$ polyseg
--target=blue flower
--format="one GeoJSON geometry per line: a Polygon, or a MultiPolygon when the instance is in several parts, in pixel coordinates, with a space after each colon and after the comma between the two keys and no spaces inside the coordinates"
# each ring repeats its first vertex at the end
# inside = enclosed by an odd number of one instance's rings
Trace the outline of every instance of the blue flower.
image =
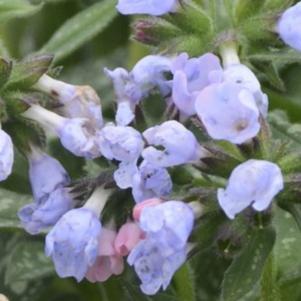
{"type": "Polygon", "coordinates": [[[205,54],[197,58],[193,58],[189,59],[188,53],[183,53],[174,59],[171,69],[174,76],[173,80],[172,95],[172,100],[180,111],[185,115],[190,116],[195,114],[195,102],[199,92],[212,83],[220,82],[222,80],[223,70],[218,57],[210,53],[205,54]]]}
{"type": "Polygon", "coordinates": [[[58,110],[64,116],[70,118],[86,118],[95,126],[100,128],[103,124],[102,112],[100,100],[97,94],[93,88],[89,86],[77,86],[66,83],[52,78],[45,74],[44,74],[34,86],[35,89],[42,91],[56,98],[57,102],[62,105],[58,110]]]}
{"type": "Polygon", "coordinates": [[[151,164],[146,161],[143,161],[132,177],[132,193],[134,198],[136,202],[142,202],[142,201],[156,197],[167,197],[171,193],[172,189],[172,181],[170,176],[168,172],[165,168],[155,166],[151,164]]]}
{"type": "Polygon", "coordinates": [[[171,59],[162,56],[150,55],[140,60],[134,67],[131,72],[129,72],[122,68],[116,68],[115,70],[103,69],[107,75],[113,82],[118,106],[116,116],[116,123],[121,126],[125,126],[132,122],[135,116],[134,113],[135,107],[141,100],[149,95],[152,90],[158,88],[163,96],[166,96],[170,91],[170,84],[164,77],[165,73],[170,71],[171,59]]]}
{"type": "Polygon", "coordinates": [[[32,235],[37,234],[43,229],[53,225],[68,211],[72,209],[73,205],[73,200],[65,187],[58,187],[50,193],[47,198],[43,198],[39,201],[26,205],[19,210],[18,215],[25,230],[32,235]]]}
{"type": "Polygon", "coordinates": [[[105,126],[99,133],[98,138],[98,142],[99,148],[104,157],[110,160],[116,159],[114,160],[129,162],[136,161],[140,155],[144,147],[144,143],[141,135],[138,131],[131,127],[116,126],[111,123],[105,126]]]}
{"type": "Polygon", "coordinates": [[[228,184],[226,189],[218,189],[218,200],[220,205],[226,214],[230,219],[234,219],[235,215],[239,213],[251,205],[256,211],[262,211],[268,208],[274,197],[284,188],[284,180],[280,168],[274,163],[262,160],[249,160],[246,162],[241,164],[234,169],[229,179],[228,184]]]}
{"type": "Polygon", "coordinates": [[[157,16],[165,14],[169,12],[173,12],[176,8],[178,3],[178,0],[166,0],[162,1],[158,0],[119,0],[117,5],[116,7],[118,11],[122,14],[128,15],[133,14],[147,14],[157,16]]]}
{"type": "Polygon", "coordinates": [[[281,38],[286,44],[295,49],[299,51],[301,51],[301,2],[298,2],[297,4],[289,8],[283,13],[278,22],[277,26],[277,30],[281,38]]]}
{"type": "Polygon", "coordinates": [[[0,130],[0,181],[4,181],[11,174],[14,160],[14,155],[13,144],[11,139],[9,135],[1,129],[0,130]]]}
{"type": "Polygon", "coordinates": [[[25,206],[19,210],[18,215],[24,228],[31,234],[35,234],[39,233],[41,229],[54,225],[62,215],[72,208],[73,204],[72,199],[66,187],[70,182],[69,176],[63,167],[57,160],[38,150],[33,149],[33,150],[29,157],[29,176],[34,198],[34,202],[25,206]]]}
{"type": "Polygon", "coordinates": [[[242,64],[232,64],[227,66],[224,72],[224,81],[226,82],[238,84],[242,87],[248,89],[252,93],[258,108],[263,117],[267,117],[268,109],[268,98],[266,94],[262,92],[260,83],[254,73],[246,66],[242,64]]]}
{"type": "Polygon", "coordinates": [[[194,218],[193,210],[189,206],[182,202],[178,201],[169,201],[155,206],[145,207],[142,212],[140,218],[140,227],[145,233],[145,239],[141,240],[135,248],[131,252],[128,258],[128,263],[134,266],[136,272],[142,283],[140,287],[145,294],[152,295],[156,293],[161,288],[166,289],[177,269],[185,262],[187,253],[187,244],[188,238],[193,228],[194,218]]]}
{"type": "Polygon", "coordinates": [[[164,122],[160,125],[149,128],[143,134],[149,145],[152,145],[143,150],[142,155],[145,160],[151,164],[162,167],[170,167],[195,161],[206,155],[206,152],[198,143],[193,133],[188,130],[179,122],[172,120],[164,122]]]}
{"type": "Polygon", "coordinates": [[[85,118],[65,118],[38,105],[32,105],[29,109],[22,114],[26,117],[35,120],[42,124],[44,127],[53,131],[57,134],[61,142],[64,147],[75,155],[80,157],[84,157],[88,159],[93,159],[101,156],[97,143],[96,139],[99,128],[92,124],[89,119],[85,118]]]}
{"type": "Polygon", "coordinates": [[[79,281],[83,279],[89,267],[90,267],[95,263],[98,253],[98,244],[101,232],[101,224],[95,212],[86,208],[80,208],[78,209],[73,209],[66,213],[56,224],[46,237],[46,244],[45,249],[46,255],[51,257],[55,265],[55,268],[59,276],[63,278],[73,276],[79,281]]]}
{"type": "Polygon", "coordinates": [[[221,84],[213,84],[202,90],[198,96],[195,106],[198,115],[205,127],[208,133],[213,139],[226,140],[236,144],[241,144],[254,137],[257,135],[260,129],[260,125],[259,118],[260,114],[253,95],[250,90],[243,87],[244,86],[231,83],[225,82],[221,84]]]}

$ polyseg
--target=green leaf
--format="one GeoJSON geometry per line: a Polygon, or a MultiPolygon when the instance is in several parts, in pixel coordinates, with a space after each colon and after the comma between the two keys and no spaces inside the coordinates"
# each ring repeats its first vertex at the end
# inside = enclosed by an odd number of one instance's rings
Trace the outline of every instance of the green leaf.
{"type": "Polygon", "coordinates": [[[235,19],[236,19],[238,23],[247,19],[259,13],[264,3],[264,1],[262,0],[239,0],[237,5],[235,8],[235,19]]]}
{"type": "Polygon", "coordinates": [[[25,17],[32,15],[37,12],[42,8],[43,4],[38,5],[34,5],[29,2],[31,1],[25,0],[1,0],[0,3],[0,24],[3,23],[7,22],[9,20],[14,18],[25,17]]]}
{"type": "Polygon", "coordinates": [[[275,245],[275,259],[277,263],[278,271],[278,280],[281,285],[287,282],[294,281],[298,279],[301,280],[301,263],[300,259],[301,249],[301,234],[299,229],[291,214],[280,209],[279,208],[276,212],[273,222],[277,233],[277,237],[275,245]]]}
{"type": "Polygon", "coordinates": [[[98,34],[103,31],[116,16],[117,15],[117,11],[115,7],[115,1],[109,0],[105,0],[94,4],[65,22],[55,33],[49,41],[43,47],[39,52],[42,53],[54,53],[56,61],[65,57],[83,45],[98,34]]]}
{"type": "Polygon", "coordinates": [[[5,282],[6,284],[10,284],[16,282],[20,283],[25,282],[47,276],[53,273],[54,269],[50,259],[44,254],[44,243],[40,241],[30,241],[22,241],[15,246],[10,252],[7,264],[6,263],[5,282]]]}
{"type": "Polygon", "coordinates": [[[46,73],[53,59],[53,55],[37,55],[24,59],[23,61],[13,64],[11,75],[8,82],[5,87],[6,89],[21,88],[29,88],[38,81],[41,76],[46,73]]]}
{"type": "Polygon", "coordinates": [[[256,230],[252,233],[250,238],[244,249],[242,251],[233,261],[224,276],[224,280],[222,286],[222,301],[236,301],[243,297],[253,289],[259,281],[262,274],[263,267],[273,247],[275,240],[275,231],[271,228],[266,228],[264,229],[256,230]]]}
{"type": "Polygon", "coordinates": [[[8,80],[10,76],[12,68],[12,62],[10,61],[8,61],[2,58],[0,58],[0,87],[1,89],[8,80]]]}
{"type": "Polygon", "coordinates": [[[1,188],[0,191],[0,228],[21,228],[21,226],[18,217],[17,218],[17,213],[21,206],[22,206],[32,201],[32,197],[29,195],[20,194],[9,191],[1,188]]]}
{"type": "Polygon", "coordinates": [[[193,275],[193,271],[189,264],[190,263],[187,263],[181,267],[177,272],[174,277],[175,287],[176,285],[177,296],[178,296],[180,300],[190,301],[194,301],[196,300],[195,291],[194,279],[193,275]]]}

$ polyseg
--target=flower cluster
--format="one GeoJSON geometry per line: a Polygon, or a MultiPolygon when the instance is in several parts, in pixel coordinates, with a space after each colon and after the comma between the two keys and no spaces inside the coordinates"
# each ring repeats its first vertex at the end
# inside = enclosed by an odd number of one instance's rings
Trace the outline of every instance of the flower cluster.
{"type": "MultiPolygon", "coordinates": [[[[237,149],[248,147],[257,141],[262,125],[267,122],[268,100],[256,76],[248,66],[241,63],[235,46],[226,42],[217,54],[206,53],[198,57],[190,57],[186,52],[173,56],[151,55],[144,57],[129,71],[123,68],[112,70],[105,68],[104,72],[112,82],[116,97],[117,109],[114,122],[107,122],[103,119],[100,99],[90,86],[76,86],[56,80],[45,74],[39,80],[33,88],[53,98],[60,106],[51,110],[37,103],[31,104],[21,117],[36,121],[49,133],[54,134],[65,148],[76,156],[90,160],[102,157],[113,167],[114,190],[130,189],[133,201],[133,213],[120,225],[113,218],[103,226],[102,221],[106,204],[112,191],[102,184],[94,186],[91,195],[78,203],[76,193],[72,188],[73,183],[61,163],[47,154],[40,148],[32,144],[27,153],[29,164],[29,175],[34,201],[20,209],[19,217],[24,228],[31,234],[47,231],[45,252],[53,261],[59,277],[75,277],[79,282],[85,278],[92,282],[103,282],[113,275],[122,274],[125,256],[129,265],[133,267],[141,282],[141,289],[145,294],[152,295],[168,287],[174,274],[185,261],[190,250],[189,242],[196,223],[203,212],[201,204],[193,205],[183,198],[172,197],[174,182],[172,172],[180,167],[201,167],[211,160],[220,159],[217,153],[212,152],[207,142],[216,143],[219,139],[237,149]],[[142,127],[137,126],[136,109],[153,94],[161,98],[168,110],[172,108],[177,114],[165,114],[159,124],[146,124],[142,127]],[[195,120],[199,126],[198,131],[193,127],[195,120]]],[[[239,214],[244,214],[246,209],[260,212],[270,208],[273,200],[284,187],[284,181],[281,169],[274,161],[256,157],[243,160],[230,171],[227,185],[216,190],[216,202],[226,218],[233,219],[239,214]]],[[[165,1],[119,0],[117,8],[123,14],[148,14],[156,16],[176,12],[181,3],[177,0],[165,1]]],[[[285,42],[295,48],[301,50],[300,26],[296,26],[301,19],[300,2],[283,14],[277,26],[280,35],[285,42]]],[[[13,147],[11,139],[4,131],[0,129],[0,180],[6,179],[11,172],[13,161],[13,147]]]]}

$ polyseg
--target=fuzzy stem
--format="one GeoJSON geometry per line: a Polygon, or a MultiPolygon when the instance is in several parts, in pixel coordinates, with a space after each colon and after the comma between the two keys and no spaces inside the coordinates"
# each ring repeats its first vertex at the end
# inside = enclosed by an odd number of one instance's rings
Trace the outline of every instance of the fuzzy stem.
{"type": "Polygon", "coordinates": [[[222,59],[224,68],[226,68],[232,65],[239,64],[240,64],[240,60],[237,52],[237,48],[234,42],[227,42],[229,43],[225,43],[220,46],[220,52],[222,59]]]}
{"type": "Polygon", "coordinates": [[[86,208],[90,209],[96,213],[99,216],[103,210],[105,206],[112,191],[113,190],[108,189],[104,189],[103,186],[98,186],[100,187],[96,188],[84,206],[86,208]]]}

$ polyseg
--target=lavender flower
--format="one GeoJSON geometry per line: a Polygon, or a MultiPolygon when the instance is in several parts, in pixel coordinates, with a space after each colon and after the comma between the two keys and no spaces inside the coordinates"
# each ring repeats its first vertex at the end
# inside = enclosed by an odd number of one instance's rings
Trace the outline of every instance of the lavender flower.
{"type": "Polygon", "coordinates": [[[134,266],[136,272],[142,283],[140,287],[145,294],[152,295],[159,290],[161,286],[166,289],[176,271],[186,260],[187,248],[187,241],[193,227],[194,218],[194,214],[191,208],[184,203],[177,201],[170,201],[156,206],[149,207],[145,207],[142,212],[140,218],[140,227],[145,233],[145,239],[141,240],[131,252],[128,258],[128,263],[134,266]]]}
{"type": "Polygon", "coordinates": [[[122,14],[128,15],[133,14],[147,14],[155,16],[166,14],[166,13],[175,11],[178,4],[178,0],[163,0],[165,1],[153,0],[148,1],[146,0],[119,0],[117,5],[116,7],[118,11],[122,14]]]}
{"type": "Polygon", "coordinates": [[[168,167],[182,164],[195,161],[206,155],[207,151],[200,146],[192,132],[188,131],[181,123],[171,120],[173,121],[167,121],[160,125],[152,127],[146,130],[143,135],[149,144],[154,146],[150,146],[144,149],[142,153],[143,158],[151,164],[154,164],[155,166],[168,167]],[[155,145],[161,148],[160,150],[154,147],[155,145]]]}
{"type": "Polygon", "coordinates": [[[95,262],[98,256],[99,242],[102,227],[99,220],[99,216],[105,205],[110,192],[99,187],[94,191],[92,195],[88,200],[84,207],[70,210],[64,215],[60,219],[46,237],[46,244],[45,249],[46,255],[51,257],[55,265],[55,269],[60,277],[67,277],[71,276],[75,277],[80,282],[85,276],[88,270],[95,262]]]}
{"type": "Polygon", "coordinates": [[[43,125],[56,133],[60,139],[62,145],[76,156],[84,157],[88,159],[93,159],[101,156],[97,143],[96,138],[98,129],[93,126],[88,119],[82,118],[65,118],[59,115],[47,110],[39,105],[32,105],[23,115],[28,118],[30,118],[39,122],[43,125]]]}
{"type": "Polygon", "coordinates": [[[277,26],[277,30],[281,38],[286,44],[295,49],[299,51],[301,51],[301,2],[298,2],[297,4],[289,8],[283,13],[278,22],[277,26]]]}
{"type": "Polygon", "coordinates": [[[62,112],[65,117],[72,118],[84,118],[88,119],[95,126],[101,128],[103,124],[102,112],[100,100],[98,96],[93,88],[89,86],[77,86],[66,83],[52,78],[44,74],[35,85],[36,89],[44,92],[56,98],[58,102],[62,106],[60,111],[62,112]]]}
{"type": "Polygon", "coordinates": [[[33,150],[30,156],[29,169],[29,176],[34,198],[34,202],[23,207],[19,210],[18,215],[24,228],[31,234],[37,234],[44,228],[54,225],[58,221],[60,217],[73,207],[73,203],[72,198],[65,186],[69,184],[70,180],[68,174],[59,162],[55,159],[37,150],[33,150]]]}
{"type": "Polygon", "coordinates": [[[267,117],[268,109],[268,99],[267,95],[262,92],[260,83],[254,73],[246,66],[242,64],[232,64],[225,69],[224,74],[224,81],[231,83],[235,83],[242,86],[242,87],[247,89],[252,93],[258,108],[261,114],[265,117],[267,117]]]}
{"type": "Polygon", "coordinates": [[[92,211],[86,208],[80,208],[78,209],[74,209],[66,213],[56,224],[46,237],[46,244],[45,251],[47,256],[51,256],[54,263],[56,271],[60,277],[64,278],[65,277],[74,276],[79,282],[83,279],[89,267],[93,265],[96,260],[98,253],[98,243],[101,231],[101,224],[96,214],[92,211]]]}
{"type": "Polygon", "coordinates": [[[141,202],[147,199],[150,199],[156,197],[167,197],[171,193],[172,189],[172,181],[170,176],[168,172],[165,168],[155,166],[151,164],[144,160],[140,165],[138,170],[133,174],[131,186],[132,186],[132,193],[134,198],[136,202],[141,202]]]}
{"type": "Polygon", "coordinates": [[[6,132],[1,129],[0,130],[0,181],[4,181],[11,174],[14,160],[14,154],[13,145],[12,141],[10,137],[6,132]]]}
{"type": "Polygon", "coordinates": [[[224,83],[220,84],[213,84],[203,90],[199,95],[196,102],[196,110],[199,117],[207,130],[209,135],[214,139],[221,139],[229,141],[236,144],[240,144],[256,136],[260,129],[259,116],[259,111],[252,93],[248,90],[239,85],[231,83],[224,83]]]}
{"type": "Polygon", "coordinates": [[[114,159],[120,161],[132,162],[137,160],[143,150],[144,144],[141,134],[138,131],[131,127],[116,126],[109,122],[99,133],[98,138],[98,142],[99,148],[101,152],[107,159],[112,160],[114,159]]]}
{"type": "Polygon", "coordinates": [[[108,77],[110,77],[113,82],[118,105],[116,116],[116,123],[121,126],[125,126],[132,122],[135,116],[134,113],[136,105],[144,98],[147,97],[154,88],[158,88],[163,95],[164,96],[170,92],[170,87],[168,82],[164,77],[164,73],[170,71],[171,60],[162,56],[149,55],[140,60],[134,67],[131,72],[129,72],[122,68],[118,68],[112,71],[108,69],[104,70],[108,77]]]}
{"type": "Polygon", "coordinates": [[[220,82],[222,78],[223,72],[220,62],[218,57],[210,53],[205,54],[198,58],[189,58],[187,53],[183,53],[174,59],[171,70],[174,76],[173,80],[172,95],[172,100],[180,111],[185,115],[190,116],[196,114],[195,105],[195,101],[200,91],[204,89],[207,86],[213,83],[220,82]]]}
{"type": "Polygon", "coordinates": [[[230,219],[234,219],[235,215],[251,205],[256,211],[262,211],[268,208],[274,198],[284,187],[282,174],[280,168],[275,164],[271,162],[260,160],[248,160],[248,161],[240,165],[234,169],[231,175],[226,189],[218,189],[218,200],[221,207],[230,219]]]}

